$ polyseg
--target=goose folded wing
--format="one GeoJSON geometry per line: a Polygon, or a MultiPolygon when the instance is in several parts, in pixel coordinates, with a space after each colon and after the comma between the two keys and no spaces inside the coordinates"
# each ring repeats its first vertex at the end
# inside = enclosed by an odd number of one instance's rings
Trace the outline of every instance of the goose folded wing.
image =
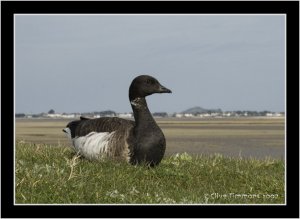
{"type": "Polygon", "coordinates": [[[76,135],[76,137],[85,136],[92,132],[111,132],[119,130],[123,130],[132,128],[135,124],[134,121],[128,120],[123,119],[115,117],[102,117],[104,118],[90,119],[83,119],[76,121],[71,122],[67,125],[71,130],[72,135],[73,139],[76,135]]]}

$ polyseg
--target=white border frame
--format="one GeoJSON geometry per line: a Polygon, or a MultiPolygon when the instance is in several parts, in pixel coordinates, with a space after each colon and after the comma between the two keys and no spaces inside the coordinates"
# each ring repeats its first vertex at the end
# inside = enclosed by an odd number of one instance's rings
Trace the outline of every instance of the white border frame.
{"type": "Polygon", "coordinates": [[[13,15],[13,20],[14,26],[13,28],[14,32],[14,36],[13,43],[14,47],[13,51],[14,55],[14,73],[14,108],[13,112],[14,122],[14,175],[14,189],[13,193],[14,205],[19,206],[30,206],[34,205],[41,206],[128,206],[126,205],[133,206],[285,206],[287,203],[287,196],[286,198],[287,190],[287,175],[286,177],[287,170],[287,166],[286,159],[287,161],[286,152],[286,130],[287,125],[286,116],[287,112],[286,105],[286,95],[287,91],[286,78],[286,68],[287,70],[286,62],[287,40],[287,28],[286,30],[287,23],[287,19],[286,14],[282,13],[274,14],[216,14],[162,14],[164,13],[158,14],[118,14],[120,13],[112,14],[113,13],[107,14],[63,14],[27,14],[17,13],[13,15]],[[15,184],[16,177],[15,174],[16,146],[15,135],[16,131],[15,104],[15,58],[15,35],[16,33],[15,28],[16,26],[15,21],[17,16],[284,16],[285,20],[285,24],[284,28],[285,32],[284,42],[285,46],[284,54],[285,78],[285,113],[285,128],[284,126],[285,142],[284,158],[285,166],[285,183],[284,187],[285,193],[285,203],[281,204],[223,204],[219,203],[213,204],[207,204],[203,203],[195,204],[92,204],[55,204],[20,204],[16,203],[15,196],[16,196],[15,191],[16,191],[15,184]]]}

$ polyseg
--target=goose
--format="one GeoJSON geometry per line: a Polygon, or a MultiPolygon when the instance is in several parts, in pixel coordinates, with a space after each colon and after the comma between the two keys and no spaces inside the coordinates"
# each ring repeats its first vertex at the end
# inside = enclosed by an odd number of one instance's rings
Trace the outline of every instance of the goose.
{"type": "Polygon", "coordinates": [[[116,117],[104,117],[92,119],[80,116],[80,120],[71,121],[63,130],[71,141],[75,150],[82,156],[91,160],[100,160],[104,158],[111,158],[117,160],[124,160],[132,165],[144,164],[152,166],[158,165],[161,161],[164,155],[166,147],[166,142],[164,134],[152,116],[148,108],[145,97],[155,93],[172,93],[171,90],[161,85],[158,80],[151,76],[147,75],[141,75],[134,78],[129,88],[129,99],[133,112],[134,120],[128,120],[116,117]]]}

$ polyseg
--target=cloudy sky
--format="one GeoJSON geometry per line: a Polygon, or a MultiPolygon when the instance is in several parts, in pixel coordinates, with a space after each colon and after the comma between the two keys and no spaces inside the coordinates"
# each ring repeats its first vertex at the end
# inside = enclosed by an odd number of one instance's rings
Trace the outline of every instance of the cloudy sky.
{"type": "Polygon", "coordinates": [[[179,112],[191,107],[198,106],[206,108],[220,108],[224,110],[258,110],[285,111],[285,17],[280,15],[93,15],[15,15],[15,113],[33,113],[48,112],[51,108],[58,112],[86,112],[106,110],[110,109],[119,112],[130,112],[131,108],[128,99],[128,88],[133,78],[141,74],[148,74],[154,76],[165,86],[172,90],[173,94],[158,94],[147,97],[149,107],[152,112],[165,111],[170,113],[179,112]]]}

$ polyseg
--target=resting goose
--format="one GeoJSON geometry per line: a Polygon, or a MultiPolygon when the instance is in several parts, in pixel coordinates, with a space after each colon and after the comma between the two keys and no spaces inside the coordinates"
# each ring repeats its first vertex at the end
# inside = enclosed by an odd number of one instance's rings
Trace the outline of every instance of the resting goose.
{"type": "Polygon", "coordinates": [[[158,80],[151,76],[145,75],[140,75],[133,80],[129,88],[129,98],[135,121],[128,120],[115,117],[105,117],[94,119],[90,119],[82,117],[78,120],[70,122],[64,130],[63,130],[71,140],[76,151],[83,156],[89,159],[100,159],[106,157],[121,160],[125,160],[133,165],[143,163],[152,166],[159,164],[165,154],[166,143],[164,135],[162,131],[156,123],[149,111],[145,97],[155,93],[171,93],[171,91],[159,83],[158,80]]]}

